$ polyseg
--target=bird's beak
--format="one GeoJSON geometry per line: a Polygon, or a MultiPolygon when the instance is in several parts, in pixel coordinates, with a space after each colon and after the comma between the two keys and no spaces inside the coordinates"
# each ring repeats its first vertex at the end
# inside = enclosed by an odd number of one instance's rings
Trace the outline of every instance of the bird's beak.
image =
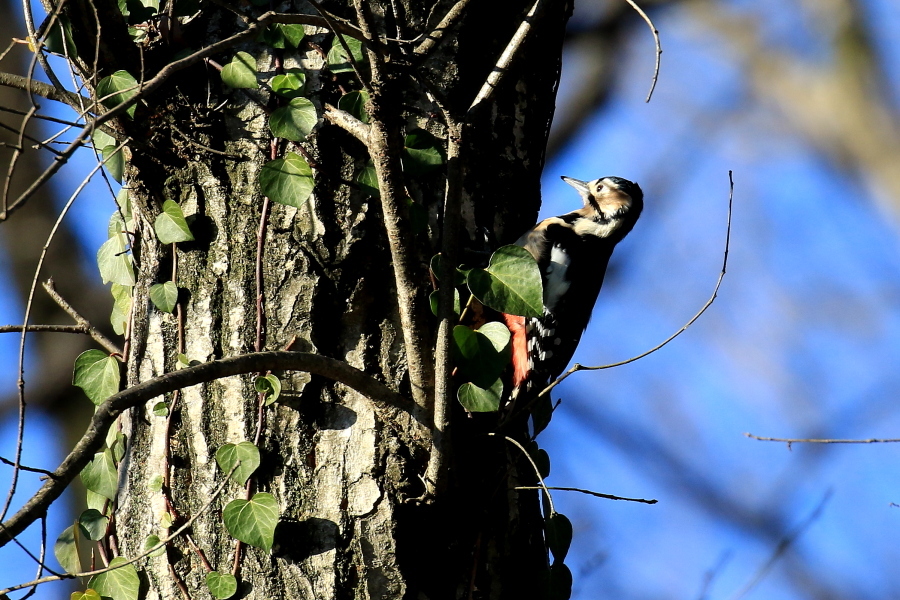
{"type": "Polygon", "coordinates": [[[561,177],[562,180],[576,189],[585,201],[590,197],[590,191],[587,182],[564,176],[561,177]]]}

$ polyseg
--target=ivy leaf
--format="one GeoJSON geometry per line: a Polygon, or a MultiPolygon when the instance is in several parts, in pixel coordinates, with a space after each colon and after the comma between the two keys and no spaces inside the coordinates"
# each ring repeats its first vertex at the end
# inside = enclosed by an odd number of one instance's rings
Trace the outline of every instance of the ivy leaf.
{"type": "MultiPolygon", "coordinates": [[[[137,92],[137,82],[135,78],[126,71],[120,70],[100,80],[96,88],[96,95],[108,109],[112,109],[133,97],[137,92]]],[[[129,117],[134,118],[136,105],[132,105],[125,111],[129,117]]]]}
{"type": "Polygon", "coordinates": [[[83,592],[77,591],[73,592],[70,596],[70,600],[102,600],[102,599],[98,592],[95,590],[88,588],[83,592]]]}
{"type": "Polygon", "coordinates": [[[264,30],[260,36],[260,40],[271,47],[279,49],[296,48],[305,36],[305,32],[302,24],[271,24],[264,30]]]}
{"type": "Polygon", "coordinates": [[[550,596],[551,600],[568,600],[571,596],[573,578],[570,570],[563,562],[554,562],[550,569],[551,592],[550,596]]]}
{"type": "Polygon", "coordinates": [[[288,105],[277,109],[270,115],[269,126],[274,136],[294,141],[304,141],[318,122],[318,117],[316,109],[312,102],[305,98],[299,97],[291,100],[288,105]]]}
{"type": "Polygon", "coordinates": [[[374,197],[379,197],[380,193],[376,171],[374,166],[370,161],[357,176],[356,181],[362,190],[363,191],[374,197]]]}
{"type": "Polygon", "coordinates": [[[273,77],[270,83],[273,92],[281,96],[289,99],[298,97],[302,95],[305,82],[305,74],[300,71],[295,69],[273,77]]]}
{"type": "Polygon", "coordinates": [[[127,188],[122,187],[117,194],[115,200],[122,215],[127,221],[132,219],[132,212],[131,203],[127,188]]]}
{"type": "Polygon", "coordinates": [[[417,130],[406,136],[402,158],[403,164],[403,170],[411,175],[426,175],[438,169],[445,161],[440,143],[433,135],[424,130],[417,130]]]}
{"type": "MultiPolygon", "coordinates": [[[[442,254],[438,253],[433,256],[430,262],[430,269],[432,274],[436,280],[440,281],[440,279],[442,268],[442,254]]],[[[453,285],[456,286],[463,285],[466,281],[468,272],[460,269],[459,267],[454,270],[453,285]]]]}
{"type": "Polygon", "coordinates": [[[369,123],[370,118],[366,110],[366,105],[370,97],[369,93],[364,90],[359,91],[352,91],[342,96],[338,101],[338,108],[347,112],[364,123],[369,123]]]}
{"type": "Polygon", "coordinates": [[[265,376],[258,376],[254,381],[256,391],[266,395],[265,405],[270,405],[276,401],[280,394],[282,387],[280,379],[272,373],[265,376]]]}
{"type": "Polygon", "coordinates": [[[84,529],[87,533],[88,539],[95,541],[101,540],[106,535],[106,531],[109,520],[108,518],[95,509],[86,509],[79,517],[78,522],[84,529]]]}
{"type": "Polygon", "coordinates": [[[120,432],[116,432],[114,442],[109,446],[113,454],[113,458],[116,464],[120,463],[124,457],[127,444],[127,436],[120,432]]]}
{"type": "Polygon", "coordinates": [[[222,515],[225,526],[231,536],[243,542],[267,551],[271,549],[274,537],[274,532],[279,516],[278,506],[274,497],[270,493],[260,492],[255,494],[250,500],[237,499],[230,502],[223,511],[222,515]]]}
{"type": "Polygon", "coordinates": [[[153,415],[161,417],[167,417],[169,414],[169,407],[167,403],[163,401],[160,401],[155,404],[152,409],[153,415]]]}
{"type": "MultiPolygon", "coordinates": [[[[145,540],[144,544],[143,551],[146,552],[155,547],[162,541],[157,535],[149,535],[145,540]]],[[[165,546],[161,546],[163,547],[158,548],[152,552],[147,556],[151,557],[157,557],[162,555],[165,551],[165,546]]]]}
{"type": "Polygon", "coordinates": [[[63,531],[57,539],[54,545],[54,554],[58,562],[67,573],[77,573],[82,571],[82,568],[78,549],[83,540],[88,539],[88,533],[77,521],[74,525],[70,526],[63,531]]]}
{"type": "Polygon", "coordinates": [[[119,391],[120,379],[120,361],[100,350],[92,349],[84,352],[76,358],[73,376],[73,385],[80,387],[95,405],[99,405],[108,398],[119,391]]]}
{"type": "MultiPolygon", "coordinates": [[[[430,307],[432,312],[435,316],[438,316],[439,296],[440,290],[434,290],[429,296],[430,307]]],[[[461,306],[460,299],[460,295],[458,290],[454,289],[453,308],[454,315],[459,315],[461,306]]]]}
{"type": "Polygon", "coordinates": [[[163,210],[157,218],[154,225],[154,229],[160,242],[164,244],[169,244],[178,242],[193,241],[194,238],[189,228],[183,213],[179,205],[172,200],[166,200],[163,204],[163,210]]]}
{"type": "Polygon", "coordinates": [[[150,298],[155,307],[164,313],[172,313],[177,303],[178,297],[178,289],[176,285],[173,281],[168,281],[164,283],[152,285],[149,292],[150,298]]]}
{"type": "Polygon", "coordinates": [[[163,483],[163,477],[160,475],[155,475],[150,481],[148,486],[151,491],[156,492],[161,491],[163,483]]]}
{"type": "Polygon", "coordinates": [[[461,405],[467,410],[471,412],[495,412],[499,410],[500,403],[500,399],[503,389],[502,379],[498,379],[486,388],[482,388],[470,382],[463,383],[458,390],[458,399],[461,405]]]}
{"type": "Polygon", "coordinates": [[[124,564],[128,561],[123,557],[119,556],[112,559],[108,565],[114,569],[97,575],[91,578],[89,586],[102,596],[111,598],[115,600],[138,600],[139,595],[140,579],[133,564],[124,564]]]}
{"type": "Polygon", "coordinates": [[[119,231],[102,244],[98,251],[97,256],[98,267],[104,284],[110,282],[130,287],[135,285],[136,281],[133,266],[133,260],[128,251],[127,237],[124,232],[119,231]]]}
{"type": "MultiPolygon", "coordinates": [[[[329,69],[334,74],[354,71],[353,66],[337,35],[334,36],[326,61],[329,69]]],[[[344,35],[343,38],[358,66],[364,66],[364,59],[361,41],[344,35]]]]}
{"type": "Polygon", "coordinates": [[[226,475],[233,468],[240,463],[230,477],[234,481],[243,486],[260,464],[260,452],[254,444],[248,441],[244,441],[237,444],[226,444],[219,448],[215,456],[217,463],[226,475]]]}
{"type": "MultiPolygon", "coordinates": [[[[71,26],[69,19],[63,15],[57,15],[52,26],[48,32],[44,41],[46,47],[50,52],[72,58],[77,58],[78,54],[72,37],[71,26]]],[[[40,30],[44,29],[45,25],[42,23],[40,30]]]]}
{"type": "Polygon", "coordinates": [[[485,323],[478,331],[473,331],[467,327],[459,325],[455,326],[453,332],[454,347],[457,365],[465,376],[471,380],[477,387],[488,388],[498,379],[510,360],[510,331],[503,323],[497,322],[485,323]]]}
{"type": "Polygon", "coordinates": [[[101,154],[105,167],[114,180],[121,184],[123,180],[125,161],[122,149],[118,149],[114,146],[108,146],[101,149],[101,154]]]}
{"type": "Polygon", "coordinates": [[[221,72],[222,81],[231,88],[254,89],[258,88],[256,64],[256,59],[248,53],[244,52],[237,52],[231,62],[224,66],[221,72]]]}
{"type": "Polygon", "coordinates": [[[538,265],[531,254],[524,248],[512,244],[500,248],[492,255],[487,269],[472,269],[468,276],[468,285],[471,292],[482,304],[503,313],[528,317],[539,317],[543,314],[542,285],[538,265]]]}
{"type": "Polygon", "coordinates": [[[573,536],[573,528],[569,519],[564,515],[560,513],[555,513],[545,520],[545,524],[547,544],[553,555],[555,563],[562,563],[567,555],[573,536]]]}
{"type": "Polygon", "coordinates": [[[234,595],[237,591],[237,580],[232,574],[223,574],[216,571],[213,571],[206,574],[206,584],[211,594],[219,600],[226,600],[234,595]]]}
{"type": "Polygon", "coordinates": [[[308,199],[314,187],[314,181],[312,171],[307,162],[302,157],[295,153],[289,152],[282,158],[276,159],[265,164],[259,174],[259,182],[261,193],[278,203],[299,208],[308,199]]]}
{"type": "Polygon", "coordinates": [[[81,479],[85,487],[89,490],[110,500],[114,500],[118,487],[118,477],[112,454],[108,449],[95,454],[94,459],[81,471],[81,479]]]}
{"type": "Polygon", "coordinates": [[[159,6],[159,0],[118,0],[120,10],[127,19],[128,25],[135,25],[147,22],[158,12],[159,6]]]}
{"type": "Polygon", "coordinates": [[[553,405],[550,393],[540,398],[531,410],[533,424],[534,436],[540,434],[549,424],[552,417],[553,405]]]}

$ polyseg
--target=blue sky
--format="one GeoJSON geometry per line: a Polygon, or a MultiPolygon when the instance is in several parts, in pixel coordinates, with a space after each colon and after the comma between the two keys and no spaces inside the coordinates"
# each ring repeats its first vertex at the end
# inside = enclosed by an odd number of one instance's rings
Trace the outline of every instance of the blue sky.
{"type": "MultiPolygon", "coordinates": [[[[653,64],[653,45],[643,24],[636,23],[611,100],[545,169],[543,218],[577,208],[578,197],[558,176],[588,179],[613,174],[640,182],[645,192],[646,212],[616,253],[593,319],[575,359],[584,364],[603,364],[636,355],[664,339],[684,324],[710,296],[721,266],[728,196],[728,170],[734,170],[734,215],[728,272],[716,303],[690,330],[664,349],[637,363],[606,371],[576,374],[557,389],[563,404],[539,442],[550,452],[553,470],[548,483],[660,500],[655,506],[606,501],[571,493],[557,492],[555,505],[575,523],[575,538],[567,562],[575,575],[575,598],[698,598],[705,573],[719,564],[708,598],[734,598],[772,554],[777,542],[805,520],[830,492],[823,510],[747,598],[774,600],[816,597],[803,574],[851,599],[897,597],[900,586],[898,538],[900,497],[893,471],[900,445],[787,447],[749,440],[742,433],[796,437],[900,437],[900,421],[894,406],[900,383],[900,243],[896,218],[880,207],[858,174],[840,169],[793,132],[776,110],[752,96],[739,61],[727,41],[697,26],[683,10],[665,10],[654,15],[665,49],[659,83],[652,103],[644,104],[653,64]]],[[[829,61],[828,49],[809,27],[809,17],[793,3],[732,1],[735,10],[763,16],[765,39],[814,60],[829,61]]],[[[886,0],[864,2],[894,97],[900,99],[900,68],[894,36],[900,28],[900,8],[886,0]]],[[[93,186],[70,218],[81,226],[86,255],[93,256],[103,239],[112,201],[103,187],[93,186]]],[[[59,461],[52,422],[33,412],[24,462],[47,466],[59,461]]],[[[17,548],[0,549],[0,585],[33,567],[17,548]]],[[[18,322],[21,310],[0,298],[0,322],[18,322]]],[[[9,423],[0,426],[0,455],[11,456],[9,423]]],[[[575,60],[565,63],[560,95],[578,74],[575,60]]],[[[50,525],[51,539],[65,526],[55,512],[50,525]]],[[[15,383],[3,372],[0,381],[10,390],[15,383]]],[[[5,489],[6,471],[0,470],[0,489],[5,489]]],[[[8,356],[9,335],[0,348],[8,356]]]]}

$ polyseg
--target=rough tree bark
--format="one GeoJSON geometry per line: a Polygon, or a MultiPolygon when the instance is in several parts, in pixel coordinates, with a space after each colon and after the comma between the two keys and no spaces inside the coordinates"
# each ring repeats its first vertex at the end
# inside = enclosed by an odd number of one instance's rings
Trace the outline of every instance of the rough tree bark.
{"type": "MultiPolygon", "coordinates": [[[[173,528],[199,511],[223,477],[213,455],[224,444],[256,440],[263,458],[249,490],[273,493],[281,514],[272,554],[244,545],[238,561],[241,598],[533,598],[548,567],[537,494],[510,489],[519,481],[534,482],[515,448],[487,434],[496,427],[495,415],[468,416],[457,404],[451,408],[450,484],[436,497],[428,497],[422,479],[427,468],[429,427],[406,412],[380,405],[340,384],[303,373],[278,373],[285,385],[284,401],[262,408],[251,376],[234,376],[190,388],[168,398],[171,417],[154,415],[157,399],[124,415],[117,427],[129,438],[114,524],[121,555],[139,555],[148,534],[164,536],[163,515],[175,516],[173,528]],[[168,486],[153,485],[168,474],[168,486]]],[[[139,105],[134,120],[120,118],[115,125],[132,138],[125,178],[136,216],[134,254],[138,274],[127,368],[128,386],[177,369],[179,353],[200,362],[261,350],[300,349],[343,360],[410,396],[404,340],[380,202],[353,182],[369,156],[365,146],[341,129],[323,120],[303,145],[315,169],[315,193],[301,208],[265,203],[255,180],[261,166],[271,158],[267,92],[229,90],[209,64],[199,63],[174,75],[139,105]],[[175,200],[192,220],[193,242],[162,247],[152,231],[164,200],[175,200]],[[181,291],[175,314],[161,313],[147,299],[150,286],[173,278],[181,291]],[[261,294],[257,295],[258,246],[261,250],[261,294]]],[[[540,200],[539,180],[559,76],[562,34],[571,9],[567,1],[545,0],[533,31],[487,106],[478,111],[465,131],[462,247],[477,251],[511,241],[534,222],[540,200]]],[[[438,109],[409,71],[427,74],[453,114],[463,115],[533,2],[473,2],[422,63],[412,44],[389,42],[406,53],[385,66],[392,102],[385,126],[399,133],[422,127],[444,140],[447,132],[438,109]]],[[[97,65],[96,80],[120,68],[149,78],[182,50],[206,46],[246,27],[232,9],[217,1],[205,4],[195,19],[134,53],[115,2],[71,0],[62,9],[71,19],[84,66],[97,65]],[[93,56],[96,26],[99,14],[100,52],[93,56]]],[[[232,571],[236,546],[222,525],[221,506],[246,491],[231,483],[212,511],[194,521],[190,539],[180,538],[141,568],[148,598],[207,597],[200,547],[213,569],[232,571]]],[[[260,73],[299,65],[307,76],[307,94],[322,112],[354,80],[330,75],[318,49],[330,43],[331,31],[306,25],[307,36],[298,51],[277,51],[253,41],[211,57],[224,65],[238,49],[256,56],[260,73]]],[[[428,228],[403,241],[413,249],[419,304],[426,306],[431,285],[426,264],[439,247],[444,174],[405,179],[411,197],[427,209],[428,228]]],[[[434,26],[456,3],[451,1],[384,0],[365,3],[378,37],[410,39],[434,26]]],[[[352,3],[328,2],[324,8],[357,24],[352,3]]],[[[413,332],[432,351],[437,322],[427,314],[429,329],[413,332]]],[[[276,10],[317,15],[315,8],[303,1],[276,10]]]]}

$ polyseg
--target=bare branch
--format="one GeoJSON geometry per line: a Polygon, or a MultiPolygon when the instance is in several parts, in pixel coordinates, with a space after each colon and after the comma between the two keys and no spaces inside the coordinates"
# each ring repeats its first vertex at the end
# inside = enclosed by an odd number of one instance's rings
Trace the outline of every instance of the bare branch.
{"type": "Polygon", "coordinates": [[[532,23],[536,20],[542,7],[542,0],[536,0],[528,12],[503,52],[466,113],[471,115],[478,105],[490,99],[495,89],[499,84],[506,73],[512,61],[523,44],[532,27],[532,23]]]}
{"type": "Polygon", "coordinates": [[[373,401],[379,406],[392,407],[407,411],[413,409],[410,401],[374,378],[342,361],[314,354],[298,352],[270,351],[220,359],[153,378],[112,396],[97,408],[85,433],[70,453],[36,494],[13,516],[0,527],[0,548],[35,521],[62,493],[104,443],[106,431],[116,418],[125,411],[169,392],[225,377],[269,370],[286,370],[303,371],[322,376],[347,386],[373,401]]]}
{"type": "Polygon", "coordinates": [[[330,104],[326,103],[324,107],[324,117],[333,124],[340,127],[352,135],[364,144],[368,146],[369,142],[369,134],[371,130],[371,126],[361,121],[349,113],[337,108],[330,104]]]}
{"type": "Polygon", "coordinates": [[[43,287],[50,297],[68,314],[73,318],[80,328],[105,349],[112,354],[123,355],[122,350],[92,325],[73,308],[59,293],[56,289],[52,277],[43,283],[43,287]]]}
{"type": "MultiPolygon", "coordinates": [[[[508,436],[503,436],[504,439],[517,447],[524,455],[532,467],[540,485],[537,489],[543,490],[548,500],[549,510],[551,516],[557,514],[553,502],[552,497],[534,460],[525,448],[516,440],[508,436]]],[[[494,433],[487,434],[491,436],[497,435],[494,433]]]]}
{"type": "Polygon", "coordinates": [[[458,0],[450,9],[447,13],[434,29],[428,32],[426,39],[419,44],[412,52],[416,55],[426,55],[438,44],[446,33],[453,28],[464,12],[470,0],[458,0]]]}
{"type": "Polygon", "coordinates": [[[781,438],[757,436],[746,431],[743,435],[749,438],[761,441],[781,442],[789,444],[796,443],[844,444],[861,444],[884,443],[895,443],[900,442],[899,438],[881,438],[859,439],[819,439],[813,438],[809,439],[797,438],[781,438]]]}
{"type": "Polygon", "coordinates": [[[24,330],[30,333],[35,332],[69,333],[76,334],[88,334],[87,328],[80,325],[29,325],[23,328],[21,325],[6,325],[0,327],[0,333],[20,333],[24,330]]]}
{"type": "MultiPolygon", "coordinates": [[[[547,486],[548,490],[569,491],[576,492],[601,498],[649,504],[655,504],[659,501],[655,499],[647,499],[624,497],[596,492],[578,488],[569,487],[547,486]]],[[[521,490],[540,490],[544,487],[536,486],[518,486],[514,489],[521,490]]]]}
{"type": "Polygon", "coordinates": [[[634,0],[626,0],[643,19],[650,29],[654,38],[656,51],[655,67],[650,89],[644,102],[649,102],[655,89],[657,83],[660,70],[660,65],[662,50],[658,31],[647,14],[638,6],[634,0]]]}
{"type": "Polygon", "coordinates": [[[29,84],[29,79],[25,77],[5,72],[0,72],[0,86],[9,87],[25,91],[29,89],[33,93],[47,99],[64,103],[81,112],[81,101],[88,105],[94,104],[91,99],[72,92],[61,91],[51,85],[39,81],[31,80],[29,84]]]}

